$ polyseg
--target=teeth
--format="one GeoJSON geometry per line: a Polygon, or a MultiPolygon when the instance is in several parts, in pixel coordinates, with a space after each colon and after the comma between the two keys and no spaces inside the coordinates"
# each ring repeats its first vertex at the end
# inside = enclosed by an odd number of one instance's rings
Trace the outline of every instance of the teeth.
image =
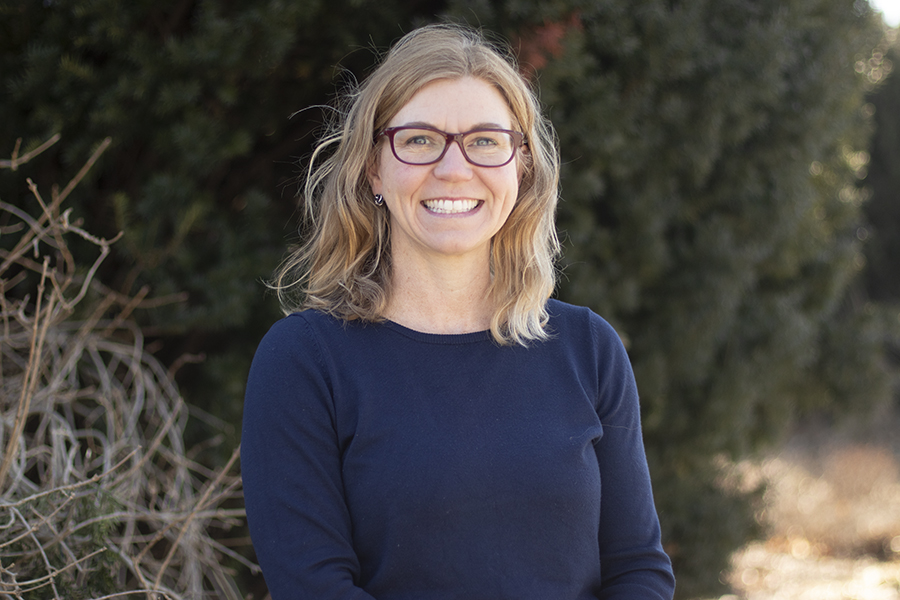
{"type": "Polygon", "coordinates": [[[445,214],[462,213],[472,210],[478,205],[478,200],[432,200],[423,202],[427,209],[433,212],[445,214]]]}

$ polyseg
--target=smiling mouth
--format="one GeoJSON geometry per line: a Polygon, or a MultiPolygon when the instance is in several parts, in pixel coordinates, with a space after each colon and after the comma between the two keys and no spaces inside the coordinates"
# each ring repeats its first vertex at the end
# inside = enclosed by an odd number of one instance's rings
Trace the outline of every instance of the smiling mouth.
{"type": "Polygon", "coordinates": [[[442,214],[456,214],[468,212],[478,207],[479,201],[470,199],[458,200],[448,200],[442,199],[440,200],[427,200],[423,202],[424,206],[431,212],[442,214]]]}

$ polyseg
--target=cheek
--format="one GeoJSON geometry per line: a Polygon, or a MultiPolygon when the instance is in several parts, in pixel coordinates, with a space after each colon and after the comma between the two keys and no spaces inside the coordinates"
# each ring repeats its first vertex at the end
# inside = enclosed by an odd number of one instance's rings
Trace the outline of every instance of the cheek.
{"type": "Polygon", "coordinates": [[[387,201],[397,201],[414,196],[423,185],[426,176],[421,167],[411,167],[393,160],[393,163],[384,164],[379,171],[380,191],[375,193],[382,193],[387,201]]]}

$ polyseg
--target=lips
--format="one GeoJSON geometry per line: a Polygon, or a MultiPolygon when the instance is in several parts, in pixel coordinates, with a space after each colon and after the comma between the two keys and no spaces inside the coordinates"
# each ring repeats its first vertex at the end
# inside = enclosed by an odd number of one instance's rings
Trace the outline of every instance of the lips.
{"type": "Polygon", "coordinates": [[[431,212],[439,214],[456,214],[465,213],[475,209],[478,205],[479,201],[470,199],[454,200],[440,199],[438,200],[427,200],[423,202],[424,206],[431,212]]]}

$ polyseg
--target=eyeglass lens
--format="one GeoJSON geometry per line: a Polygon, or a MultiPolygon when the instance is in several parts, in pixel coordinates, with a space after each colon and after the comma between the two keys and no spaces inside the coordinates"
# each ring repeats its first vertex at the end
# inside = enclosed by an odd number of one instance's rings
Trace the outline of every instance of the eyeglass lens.
{"type": "MultiPolygon", "coordinates": [[[[479,166],[500,166],[509,162],[515,151],[515,141],[513,135],[508,132],[493,130],[477,130],[465,134],[459,141],[464,155],[469,162],[479,166]]],[[[392,135],[393,151],[398,159],[409,164],[428,164],[436,161],[443,155],[448,139],[439,132],[427,129],[409,128],[398,128],[392,135]]]]}

